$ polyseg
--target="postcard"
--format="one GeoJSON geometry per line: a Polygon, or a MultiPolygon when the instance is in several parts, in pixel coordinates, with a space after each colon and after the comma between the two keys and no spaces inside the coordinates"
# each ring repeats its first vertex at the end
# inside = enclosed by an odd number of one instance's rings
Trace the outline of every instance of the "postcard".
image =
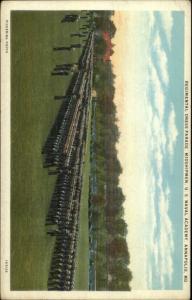
{"type": "Polygon", "coordinates": [[[7,299],[155,299],[190,300],[190,200],[191,90],[190,1],[4,1],[1,10],[1,204],[1,299],[7,299]]]}

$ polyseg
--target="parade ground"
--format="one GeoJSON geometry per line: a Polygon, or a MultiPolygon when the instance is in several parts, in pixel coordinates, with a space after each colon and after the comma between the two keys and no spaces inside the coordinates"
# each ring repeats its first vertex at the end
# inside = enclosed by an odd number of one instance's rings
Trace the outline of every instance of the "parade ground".
{"type": "MultiPolygon", "coordinates": [[[[43,167],[42,148],[44,144],[61,105],[61,100],[54,100],[55,95],[64,95],[69,85],[72,75],[64,76],[52,76],[51,72],[57,64],[72,64],[77,62],[82,52],[82,48],[77,48],[72,51],[53,51],[53,48],[61,45],[66,46],[72,43],[82,43],[83,37],[71,37],[70,33],[79,32],[79,27],[83,25],[85,21],[81,18],[78,22],[70,23],[61,23],[62,19],[66,13],[60,12],[13,12],[11,19],[11,54],[11,77],[11,160],[11,290],[46,290],[51,258],[55,243],[55,238],[46,234],[45,222],[56,180],[56,176],[48,174],[47,169],[43,167]]],[[[88,290],[88,206],[89,172],[90,116],[84,155],[83,176],[79,225],[79,238],[77,244],[76,264],[74,289],[83,290],[88,290]]]]}

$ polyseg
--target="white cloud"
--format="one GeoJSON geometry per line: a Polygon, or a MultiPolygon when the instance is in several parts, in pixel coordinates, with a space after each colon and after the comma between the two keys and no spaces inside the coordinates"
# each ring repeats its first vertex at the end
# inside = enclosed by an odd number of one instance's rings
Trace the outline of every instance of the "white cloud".
{"type": "MultiPolygon", "coordinates": [[[[165,152],[165,148],[167,141],[167,139],[164,126],[163,124],[157,115],[158,114],[154,114],[154,116],[152,122],[151,128],[154,140],[156,147],[155,147],[157,152],[161,152],[160,151],[161,148],[163,152],[165,152]]],[[[158,156],[159,158],[159,155],[158,156]]]]}
{"type": "Polygon", "coordinates": [[[169,48],[171,48],[172,34],[173,23],[173,19],[172,12],[161,12],[161,17],[162,23],[166,36],[167,41],[169,46],[169,48]]]}
{"type": "MultiPolygon", "coordinates": [[[[168,187],[165,191],[163,185],[163,162],[164,158],[167,154],[167,151],[173,152],[174,144],[177,136],[176,132],[174,108],[172,107],[169,119],[168,131],[165,130],[164,122],[165,104],[165,97],[160,79],[159,78],[156,68],[150,58],[149,61],[149,75],[154,91],[154,97],[153,101],[156,111],[151,114],[150,108],[148,113],[149,117],[151,130],[150,135],[151,154],[154,160],[157,172],[157,176],[152,183],[150,191],[149,220],[150,218],[149,227],[149,247],[151,254],[154,258],[156,271],[160,279],[160,284],[162,289],[165,288],[165,284],[167,281],[171,284],[173,272],[173,258],[172,258],[174,249],[173,234],[173,229],[169,213],[169,203],[170,191],[168,187]],[[157,213],[155,203],[159,199],[159,227],[157,224],[157,213]],[[156,196],[156,191],[160,191],[160,195],[156,196]],[[155,233],[158,229],[159,234],[155,233]]],[[[159,57],[163,55],[163,59],[161,59],[161,68],[160,66],[163,81],[168,85],[167,58],[163,53],[161,47],[161,42],[159,36],[157,36],[154,44],[159,57]]],[[[151,275],[149,272],[148,277],[149,288],[151,284],[151,275]]]]}
{"type": "Polygon", "coordinates": [[[153,12],[148,12],[149,24],[149,28],[152,29],[153,29],[155,22],[155,17],[153,12]]]}
{"type": "Polygon", "coordinates": [[[172,103],[171,109],[168,120],[168,140],[167,145],[168,151],[170,156],[173,157],[175,145],[177,141],[178,133],[178,131],[176,125],[176,116],[173,104],[172,103]]]}
{"type": "MultiPolygon", "coordinates": [[[[148,118],[150,126],[149,132],[151,137],[150,142],[151,152],[153,152],[156,163],[158,173],[161,174],[162,170],[163,159],[164,155],[168,153],[171,159],[170,162],[172,165],[172,160],[176,143],[177,142],[178,132],[176,125],[176,116],[174,108],[173,103],[171,103],[171,110],[168,117],[168,128],[169,129],[165,130],[164,120],[165,112],[165,102],[166,98],[160,81],[158,75],[156,68],[153,63],[150,57],[148,61],[149,75],[149,81],[152,85],[154,90],[154,97],[153,101],[155,108],[157,112],[151,112],[151,107],[148,111],[148,118]]],[[[159,174],[159,187],[163,180],[159,174]]],[[[148,106],[151,106],[150,102],[148,102],[148,106]]],[[[159,44],[158,40],[156,43],[159,44]]]]}
{"type": "Polygon", "coordinates": [[[152,270],[149,266],[148,271],[148,288],[151,289],[152,289],[152,277],[153,273],[152,275],[152,270]]]}
{"type": "Polygon", "coordinates": [[[146,106],[145,104],[146,108],[147,119],[149,123],[150,124],[151,124],[153,117],[153,109],[151,105],[147,99],[146,106]]]}
{"type": "Polygon", "coordinates": [[[159,254],[158,242],[156,241],[154,241],[152,245],[152,250],[155,260],[155,264],[156,268],[158,268],[158,264],[159,254]]]}
{"type": "Polygon", "coordinates": [[[149,74],[150,80],[153,86],[154,92],[154,100],[155,108],[157,109],[159,116],[159,117],[162,121],[164,116],[165,102],[165,96],[163,90],[161,86],[161,83],[158,76],[157,71],[152,62],[150,58],[148,62],[149,70],[149,74]]]}
{"type": "Polygon", "coordinates": [[[154,116],[151,125],[151,140],[150,138],[151,146],[151,154],[154,159],[158,175],[157,179],[156,180],[156,184],[160,189],[163,183],[163,174],[162,176],[163,165],[164,155],[166,155],[166,149],[167,139],[165,131],[164,125],[157,114],[154,114],[154,116]]]}
{"type": "Polygon", "coordinates": [[[148,211],[149,209],[148,219],[150,230],[150,234],[148,238],[149,238],[149,243],[152,244],[154,239],[155,233],[155,231],[157,227],[157,221],[155,205],[155,199],[156,185],[156,181],[152,168],[151,169],[149,172],[148,180],[149,188],[148,186],[149,192],[149,196],[148,211]]]}
{"type": "MultiPolygon", "coordinates": [[[[156,274],[159,276],[160,280],[161,288],[164,289],[165,287],[165,283],[169,282],[170,285],[172,281],[173,271],[173,255],[174,249],[173,230],[173,226],[169,214],[169,205],[170,191],[168,187],[164,191],[161,185],[161,191],[159,197],[159,210],[160,220],[159,236],[156,234],[157,224],[156,210],[154,204],[155,199],[153,194],[156,188],[154,185],[154,190],[151,195],[151,206],[149,206],[151,219],[150,224],[150,229],[148,239],[149,237],[149,245],[150,251],[154,258],[156,274]]],[[[150,289],[152,282],[151,275],[152,269],[148,268],[148,286],[150,289]]],[[[150,266],[150,260],[149,263],[150,266]]]]}
{"type": "Polygon", "coordinates": [[[156,162],[157,169],[159,176],[162,172],[163,160],[163,154],[161,149],[160,146],[159,146],[154,154],[154,155],[156,162]]]}
{"type": "MultiPolygon", "coordinates": [[[[175,132],[175,117],[173,107],[172,107],[170,115],[169,126],[170,130],[166,132],[162,121],[163,117],[161,114],[157,113],[154,114],[151,121],[151,143],[153,146],[151,153],[154,159],[158,175],[156,179],[152,171],[151,172],[149,178],[153,178],[150,180],[149,187],[151,184],[151,188],[149,188],[150,195],[149,214],[149,232],[148,239],[149,247],[150,251],[154,258],[156,271],[160,279],[160,284],[162,289],[166,288],[165,287],[165,283],[168,282],[171,284],[173,273],[173,257],[174,246],[173,237],[173,228],[170,216],[169,215],[169,206],[170,190],[168,186],[165,190],[163,187],[163,160],[165,155],[167,155],[167,144],[172,148],[171,143],[174,139],[175,142],[175,134],[173,134],[173,138],[170,140],[170,135],[172,131],[175,132]],[[160,217],[159,222],[159,230],[157,224],[157,218],[158,218],[156,210],[155,203],[158,199],[159,197],[159,213],[160,217]],[[157,187],[160,192],[160,197],[156,196],[157,187]],[[160,231],[158,236],[156,230],[160,231]]],[[[148,274],[148,287],[150,287],[152,283],[150,278],[151,274],[148,274]]]]}
{"type": "Polygon", "coordinates": [[[149,216],[150,220],[150,228],[148,236],[148,240],[149,246],[151,252],[154,256],[155,262],[156,267],[158,267],[158,259],[159,253],[158,244],[156,240],[156,236],[155,234],[157,227],[157,221],[156,210],[154,205],[155,197],[153,197],[155,196],[151,197],[150,210],[149,216]]]}
{"type": "Polygon", "coordinates": [[[159,66],[162,79],[165,85],[168,85],[169,83],[168,65],[168,59],[166,53],[163,48],[162,45],[159,33],[157,33],[154,41],[154,45],[153,45],[157,55],[158,59],[158,64],[159,66]]]}
{"type": "Polygon", "coordinates": [[[174,251],[173,228],[171,220],[169,214],[169,198],[170,192],[165,191],[161,190],[160,197],[159,209],[160,219],[160,230],[159,251],[160,256],[159,261],[159,271],[161,286],[163,288],[165,287],[165,283],[168,278],[170,284],[172,280],[173,270],[173,260],[172,256],[174,251]]]}
{"type": "MultiPolygon", "coordinates": [[[[171,280],[172,270],[172,251],[173,247],[171,230],[172,226],[169,215],[169,205],[161,204],[161,220],[158,219],[157,205],[159,189],[166,200],[169,196],[168,193],[162,189],[164,183],[163,172],[163,159],[166,155],[168,145],[167,136],[168,131],[164,128],[166,101],[166,96],[163,89],[165,85],[161,83],[168,84],[169,80],[167,72],[167,58],[163,44],[157,35],[154,44],[154,48],[158,53],[158,62],[161,66],[157,69],[155,64],[150,61],[149,70],[149,78],[146,73],[146,67],[148,56],[148,44],[146,36],[153,37],[150,34],[150,28],[144,36],[141,36],[138,24],[142,24],[138,18],[133,15],[129,19],[129,33],[126,40],[124,33],[127,32],[127,22],[122,22],[121,26],[126,26],[124,31],[118,31],[118,36],[125,40],[125,46],[123,52],[121,46],[116,53],[116,61],[113,57],[114,64],[116,64],[116,70],[124,75],[123,80],[116,81],[116,88],[117,92],[115,98],[117,109],[121,134],[118,147],[118,156],[123,168],[123,172],[120,178],[120,184],[126,197],[124,206],[125,210],[125,218],[129,225],[129,233],[127,239],[131,257],[130,267],[133,273],[133,279],[131,284],[134,289],[147,289],[148,275],[148,271],[149,263],[151,268],[149,272],[154,272],[152,262],[147,260],[152,252],[154,258],[156,267],[155,272],[160,272],[162,287],[168,279],[169,270],[171,270],[169,280],[171,280]],[[147,83],[148,79],[154,85],[154,99],[153,103],[145,103],[147,83]],[[153,174],[148,172],[148,168],[153,170],[154,166],[147,166],[152,155],[156,162],[158,173],[158,178],[154,178],[153,174]],[[137,53],[142,46],[142,55],[138,60],[137,53]],[[119,65],[119,57],[123,57],[122,64],[119,65]],[[121,97],[121,86],[125,97],[121,97]],[[132,114],[134,110],[138,113],[136,115],[132,114]],[[139,181],[139,188],[135,183],[139,181]],[[165,247],[171,244],[171,247],[165,247]],[[150,153],[146,150],[150,149],[150,153]]],[[[154,14],[152,13],[149,18],[149,24],[151,28],[154,27],[154,14]]],[[[149,273],[149,283],[152,284],[151,279],[153,274],[149,273]]],[[[144,33],[147,26],[143,26],[144,33]]]]}
{"type": "MultiPolygon", "coordinates": [[[[161,83],[158,76],[157,71],[150,59],[149,61],[149,73],[152,84],[154,88],[154,104],[157,112],[153,113],[151,118],[151,111],[149,110],[151,133],[151,137],[150,141],[151,147],[151,153],[154,159],[158,175],[154,182],[152,183],[153,187],[151,189],[150,212],[150,219],[149,240],[149,248],[151,253],[154,258],[155,265],[155,269],[160,279],[161,288],[164,289],[167,282],[171,285],[173,274],[173,254],[174,250],[173,229],[172,223],[169,214],[169,205],[170,191],[168,187],[164,190],[163,185],[163,164],[164,156],[168,153],[172,156],[174,152],[174,149],[178,134],[175,121],[176,119],[173,103],[168,120],[168,129],[166,132],[164,124],[165,96],[162,89],[161,83]],[[160,191],[159,202],[159,213],[160,217],[159,224],[159,228],[157,228],[157,213],[153,202],[156,201],[155,191],[157,191],[157,187],[160,191]],[[157,236],[156,230],[160,233],[157,236]]],[[[148,286],[151,287],[152,283],[151,274],[152,269],[148,274],[148,286]]],[[[156,46],[160,48],[158,38],[156,41],[156,46]]],[[[165,74],[164,79],[165,81],[165,74]]]]}

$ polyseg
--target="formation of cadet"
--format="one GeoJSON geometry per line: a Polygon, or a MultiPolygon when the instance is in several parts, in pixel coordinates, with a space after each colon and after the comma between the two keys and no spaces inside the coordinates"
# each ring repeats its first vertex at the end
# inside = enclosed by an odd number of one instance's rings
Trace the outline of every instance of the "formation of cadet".
{"type": "MultiPolygon", "coordinates": [[[[71,33],[70,36],[73,37],[82,37],[86,38],[89,33],[91,27],[91,22],[89,18],[90,14],[88,13],[84,14],[86,15],[81,15],[79,16],[75,14],[70,14],[65,16],[61,21],[62,22],[75,22],[79,20],[80,19],[85,19],[88,21],[78,29],[82,32],[71,33]]],[[[54,47],[53,50],[56,51],[69,51],[74,50],[78,48],[83,48],[81,47],[85,45],[82,43],[77,43],[67,46],[66,45],[64,46],[54,47]]],[[[86,39],[82,41],[83,43],[84,41],[85,43],[86,39]]],[[[60,75],[59,73],[58,75],[60,75]]]]}
{"type": "Polygon", "coordinates": [[[59,167],[64,157],[63,149],[63,145],[67,142],[68,133],[71,127],[71,124],[74,119],[74,110],[77,114],[77,108],[84,107],[86,103],[81,99],[85,99],[82,96],[86,86],[88,85],[87,77],[86,67],[91,69],[90,62],[92,55],[92,51],[91,51],[93,43],[93,33],[91,32],[88,38],[87,43],[82,52],[82,54],[79,60],[78,65],[76,64],[77,71],[74,74],[68,89],[65,96],[55,96],[56,99],[63,99],[60,109],[53,125],[48,136],[45,144],[42,150],[44,157],[44,167],[59,167]]]}
{"type": "Polygon", "coordinates": [[[50,74],[55,75],[69,75],[69,73],[72,73],[73,74],[76,70],[77,72],[78,64],[72,63],[74,64],[66,64],[56,65],[52,73],[50,74]]]}
{"type": "Polygon", "coordinates": [[[79,225],[79,217],[82,182],[82,175],[83,163],[86,139],[86,133],[91,95],[93,64],[93,49],[94,33],[90,30],[88,34],[85,47],[82,49],[82,53],[78,62],[73,64],[64,64],[56,65],[53,72],[55,75],[64,72],[74,72],[66,94],[55,96],[55,100],[62,100],[60,109],[42,150],[44,161],[44,167],[48,168],[49,175],[57,174],[57,177],[46,219],[47,234],[55,238],[55,245],[52,257],[48,281],[48,290],[64,290],[68,291],[74,289],[74,281],[75,263],[79,225]]]}
{"type": "Polygon", "coordinates": [[[70,46],[66,47],[67,46],[55,47],[52,49],[55,51],[63,51],[64,50],[69,51],[77,48],[81,48],[83,46],[79,43],[75,44],[71,44],[70,46]]]}
{"type": "Polygon", "coordinates": [[[71,22],[75,22],[79,20],[80,19],[88,19],[90,14],[89,12],[82,15],[74,14],[69,14],[65,15],[63,19],[61,21],[62,23],[69,22],[69,23],[71,22]]]}
{"type": "Polygon", "coordinates": [[[69,22],[74,22],[78,20],[79,16],[76,14],[67,14],[69,15],[65,15],[65,16],[61,21],[62,23],[69,22]]]}

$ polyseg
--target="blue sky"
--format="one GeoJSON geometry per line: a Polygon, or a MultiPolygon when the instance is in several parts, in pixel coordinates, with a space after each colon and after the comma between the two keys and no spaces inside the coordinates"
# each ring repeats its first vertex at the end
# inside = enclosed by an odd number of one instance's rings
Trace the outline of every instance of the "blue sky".
{"type": "Polygon", "coordinates": [[[127,241],[130,254],[130,268],[133,274],[131,285],[133,290],[153,289],[157,290],[166,289],[182,289],[182,271],[183,259],[182,255],[183,239],[183,209],[182,204],[183,178],[183,108],[184,74],[183,65],[184,14],[180,12],[127,12],[116,12],[114,19],[118,28],[113,41],[115,45],[112,59],[115,75],[115,95],[114,99],[117,109],[117,122],[120,132],[120,137],[117,146],[118,155],[122,168],[119,182],[126,199],[124,204],[125,218],[128,225],[127,241]]]}
{"type": "Polygon", "coordinates": [[[182,200],[183,182],[183,169],[182,165],[183,157],[183,94],[184,78],[183,61],[184,51],[183,44],[184,16],[182,12],[173,12],[169,16],[171,25],[167,34],[164,21],[162,17],[163,13],[155,12],[153,15],[153,30],[151,31],[150,42],[152,46],[150,51],[151,59],[149,69],[149,73],[151,73],[151,80],[148,86],[148,92],[149,100],[153,109],[157,114],[156,127],[161,127],[162,140],[157,143],[155,149],[151,150],[151,163],[156,182],[160,181],[160,184],[155,186],[154,211],[156,218],[156,225],[154,231],[154,244],[148,253],[148,273],[149,287],[153,289],[182,289],[182,272],[183,222],[183,204],[182,200]],[[162,93],[162,99],[160,103],[155,103],[157,88],[156,80],[159,82],[158,93],[162,93]],[[168,250],[163,249],[163,243],[166,243],[168,250]],[[164,261],[164,266],[161,262],[164,261]],[[166,231],[167,235],[163,232],[166,231]]]}

